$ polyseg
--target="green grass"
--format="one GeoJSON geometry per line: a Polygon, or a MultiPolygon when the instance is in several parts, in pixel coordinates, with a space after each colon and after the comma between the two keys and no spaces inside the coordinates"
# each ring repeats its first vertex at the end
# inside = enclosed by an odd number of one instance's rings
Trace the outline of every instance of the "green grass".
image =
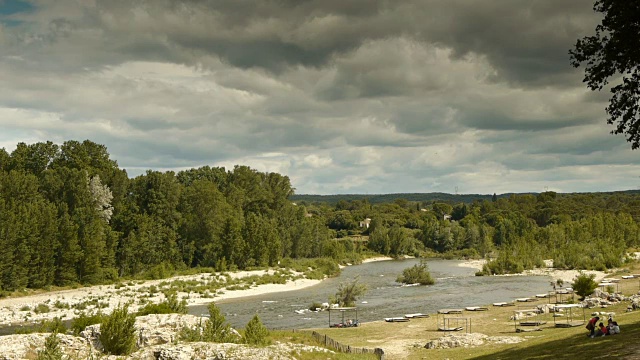
{"type": "MultiPolygon", "coordinates": [[[[296,331],[270,330],[270,339],[274,342],[285,342],[313,346],[324,347],[320,344],[311,336],[311,331],[296,331]]],[[[353,354],[342,353],[314,352],[302,352],[294,354],[294,357],[299,360],[325,360],[329,359],[342,360],[371,360],[379,358],[375,355],[353,354]]]]}
{"type": "MultiPolygon", "coordinates": [[[[513,321],[509,319],[517,307],[489,307],[489,311],[479,312],[465,312],[454,316],[468,318],[471,322],[471,332],[485,334],[489,336],[511,336],[525,338],[522,342],[515,344],[505,344],[487,343],[478,347],[446,349],[425,349],[424,345],[429,341],[446,335],[438,330],[437,318],[435,314],[425,319],[414,319],[406,323],[387,323],[380,321],[365,323],[359,328],[337,329],[321,328],[315,330],[342,343],[358,347],[379,347],[385,350],[386,358],[415,360],[420,359],[480,359],[484,360],[495,359],[517,360],[532,359],[582,359],[605,358],[640,358],[640,344],[637,340],[640,336],[640,311],[626,312],[628,302],[622,302],[604,309],[598,308],[584,310],[587,321],[593,312],[615,312],[614,317],[621,327],[621,334],[591,339],[587,336],[587,330],[582,326],[571,328],[555,328],[551,314],[540,315],[535,319],[547,321],[542,327],[542,331],[522,333],[516,333],[513,321]]],[[[627,296],[638,293],[640,283],[638,279],[620,281],[620,291],[627,296]]],[[[541,299],[531,303],[522,303],[519,308],[532,308],[540,304],[547,304],[549,299],[541,299]]],[[[640,264],[632,264],[625,272],[640,273],[640,264]]],[[[573,314],[575,320],[582,320],[582,311],[573,314]]],[[[611,275],[619,278],[619,273],[611,275]]],[[[559,323],[564,318],[557,318],[559,323]]]]}

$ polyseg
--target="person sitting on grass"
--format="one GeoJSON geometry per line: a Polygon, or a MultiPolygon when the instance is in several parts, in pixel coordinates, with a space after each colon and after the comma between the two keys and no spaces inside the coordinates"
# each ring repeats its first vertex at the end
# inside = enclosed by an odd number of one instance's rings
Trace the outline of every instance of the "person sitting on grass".
{"type": "Polygon", "coordinates": [[[611,335],[618,334],[620,333],[620,329],[619,326],[616,321],[614,321],[610,318],[609,317],[608,324],[608,334],[611,335]]]}
{"type": "Polygon", "coordinates": [[[604,336],[608,335],[608,328],[605,326],[604,326],[603,322],[600,322],[599,325],[599,329],[596,331],[595,336],[604,336]]]}
{"type": "Polygon", "coordinates": [[[595,330],[597,322],[598,322],[599,318],[600,317],[596,316],[592,318],[591,318],[587,324],[586,327],[586,329],[590,331],[590,333],[591,334],[587,335],[593,337],[595,334],[595,330]]]}

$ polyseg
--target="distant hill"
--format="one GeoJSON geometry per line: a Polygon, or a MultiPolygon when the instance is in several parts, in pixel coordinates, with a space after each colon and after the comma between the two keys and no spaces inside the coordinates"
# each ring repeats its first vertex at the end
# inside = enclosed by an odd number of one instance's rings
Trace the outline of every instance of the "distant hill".
{"type": "MultiPolygon", "coordinates": [[[[345,194],[327,195],[297,194],[290,196],[289,199],[294,202],[319,203],[324,203],[334,205],[342,200],[347,201],[367,199],[371,204],[391,203],[398,199],[403,199],[414,202],[441,202],[454,204],[459,203],[471,203],[476,200],[492,200],[492,194],[452,194],[446,193],[434,192],[432,193],[405,193],[383,194],[345,194]]],[[[604,192],[594,192],[593,194],[605,195],[624,194],[628,195],[640,193],[640,190],[626,190],[628,191],[604,192]]],[[[496,198],[507,198],[512,195],[539,194],[538,193],[510,193],[498,194],[496,198]]],[[[568,196],[579,193],[558,193],[559,196],[568,196]]]]}
{"type": "MultiPolygon", "coordinates": [[[[289,199],[294,202],[323,203],[334,205],[342,200],[347,201],[367,199],[371,204],[387,203],[391,203],[398,199],[403,199],[414,202],[430,202],[434,201],[450,203],[471,203],[476,200],[491,200],[492,195],[472,194],[459,194],[459,195],[444,193],[397,193],[395,194],[349,194],[327,195],[311,195],[307,194],[295,195],[290,196],[289,199]]],[[[497,197],[507,197],[511,194],[502,194],[497,197]]]]}

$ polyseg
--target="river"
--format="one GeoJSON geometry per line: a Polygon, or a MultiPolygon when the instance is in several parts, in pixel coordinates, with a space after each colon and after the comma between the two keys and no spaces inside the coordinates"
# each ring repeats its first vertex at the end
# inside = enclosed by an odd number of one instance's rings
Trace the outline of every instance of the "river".
{"type": "MultiPolygon", "coordinates": [[[[307,312],[300,314],[294,311],[308,308],[313,302],[326,303],[330,295],[335,294],[340,283],[359,276],[359,281],[368,287],[367,293],[357,300],[358,318],[361,322],[381,320],[387,317],[396,317],[411,313],[434,313],[443,308],[458,308],[488,305],[495,302],[511,301],[517,298],[530,297],[550,291],[550,278],[545,276],[493,276],[475,277],[476,269],[458,266],[462,261],[450,260],[428,260],[430,271],[436,282],[433,286],[402,286],[395,282],[396,278],[406,268],[419,263],[419,259],[407,259],[372,262],[344,268],[338,277],[328,279],[317,285],[299,290],[221,301],[216,303],[233,327],[244,328],[256,312],[265,326],[271,329],[293,329],[325,327],[329,324],[328,312],[307,312]]],[[[208,313],[206,306],[194,306],[189,309],[190,314],[203,315],[208,313]]],[[[341,320],[332,316],[331,322],[337,322],[341,320]]]]}

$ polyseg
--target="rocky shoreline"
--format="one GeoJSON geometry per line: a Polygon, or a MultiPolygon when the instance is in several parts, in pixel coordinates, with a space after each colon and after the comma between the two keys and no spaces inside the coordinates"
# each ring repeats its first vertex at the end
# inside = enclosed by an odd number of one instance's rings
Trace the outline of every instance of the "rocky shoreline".
{"type": "MultiPolygon", "coordinates": [[[[571,283],[574,279],[581,271],[577,270],[565,270],[553,268],[553,264],[552,260],[545,260],[546,268],[538,268],[531,270],[526,270],[522,273],[516,274],[496,275],[499,276],[549,276],[554,281],[561,280],[565,283],[571,283]]],[[[474,260],[467,260],[459,264],[459,266],[473,268],[479,270],[483,270],[483,265],[487,263],[487,260],[483,259],[476,259],[474,260]]],[[[607,276],[607,273],[602,271],[587,270],[581,272],[588,274],[594,274],[594,280],[598,282],[607,276]]]]}
{"type": "MultiPolygon", "coordinates": [[[[256,270],[224,273],[205,273],[193,275],[172,277],[168,279],[144,281],[130,281],[126,283],[85,287],[74,289],[42,293],[28,296],[0,299],[0,325],[14,325],[34,323],[59,317],[63,320],[77,317],[81,312],[90,313],[100,311],[104,314],[108,314],[120,304],[130,304],[129,309],[134,312],[149,303],[162,303],[166,298],[163,292],[177,283],[182,284],[187,283],[194,287],[201,285],[205,286],[209,283],[215,281],[219,282],[223,281],[248,279],[268,275],[277,276],[274,270],[256,270]]],[[[298,290],[318,284],[322,281],[302,278],[300,274],[292,272],[290,277],[285,283],[246,284],[223,287],[214,292],[176,291],[179,300],[185,299],[187,306],[205,304],[215,301],[279,292],[298,290]]]]}
{"type": "MultiPolygon", "coordinates": [[[[178,341],[179,332],[182,327],[195,327],[202,321],[201,317],[191,315],[173,314],[156,314],[136,318],[136,328],[138,333],[137,346],[138,350],[125,358],[144,360],[179,360],[202,359],[252,360],[271,359],[296,359],[295,355],[304,352],[320,352],[329,354],[333,352],[316,346],[287,343],[276,343],[269,346],[258,348],[243,344],[227,343],[185,342],[178,341]]],[[[57,335],[60,341],[60,348],[71,359],[86,359],[92,356],[107,360],[123,359],[122,356],[106,356],[101,352],[102,348],[98,338],[100,331],[100,324],[88,326],[79,336],[61,334],[57,335]]],[[[9,335],[0,337],[0,360],[10,360],[36,358],[38,349],[44,349],[45,340],[50,334],[44,333],[9,335]]]]}

